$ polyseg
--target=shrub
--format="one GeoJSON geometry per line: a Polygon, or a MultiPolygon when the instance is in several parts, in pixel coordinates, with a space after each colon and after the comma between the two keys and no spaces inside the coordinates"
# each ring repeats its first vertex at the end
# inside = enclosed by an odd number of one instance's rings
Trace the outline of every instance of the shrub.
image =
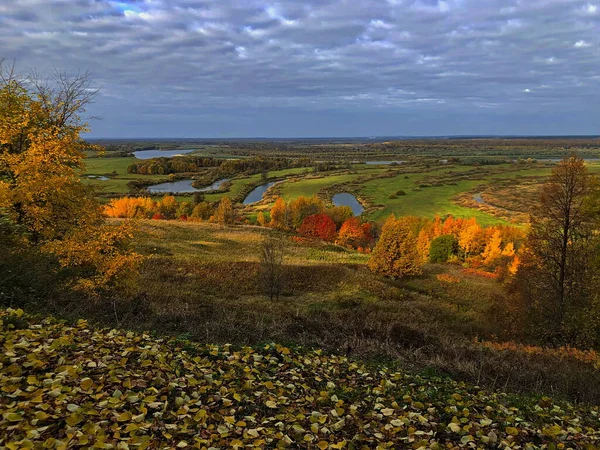
{"type": "Polygon", "coordinates": [[[335,237],[336,233],[336,225],[332,218],[325,214],[317,214],[306,217],[303,221],[299,229],[299,232],[302,236],[307,237],[317,238],[328,241],[332,241],[335,237]]]}
{"type": "Polygon", "coordinates": [[[456,255],[458,248],[458,241],[454,236],[447,234],[438,237],[432,240],[429,251],[429,261],[433,263],[444,263],[448,261],[451,256],[456,255]]]}
{"type": "Polygon", "coordinates": [[[397,196],[402,196],[406,195],[406,192],[403,190],[398,190],[396,193],[397,196]]]}

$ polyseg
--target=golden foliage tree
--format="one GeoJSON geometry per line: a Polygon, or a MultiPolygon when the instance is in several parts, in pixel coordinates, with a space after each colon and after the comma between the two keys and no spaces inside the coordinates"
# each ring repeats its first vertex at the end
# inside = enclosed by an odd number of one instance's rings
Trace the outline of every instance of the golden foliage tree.
{"type": "Polygon", "coordinates": [[[518,270],[509,287],[512,302],[521,306],[520,315],[525,321],[524,327],[531,337],[550,343],[589,346],[600,346],[600,310],[597,293],[598,282],[597,271],[598,237],[596,233],[598,222],[597,187],[581,158],[571,156],[556,165],[549,180],[543,187],[540,206],[531,219],[531,230],[527,239],[526,251],[520,252],[518,270]]]}
{"type": "Polygon", "coordinates": [[[264,213],[261,211],[260,211],[257,216],[257,224],[260,226],[265,226],[266,224],[266,219],[264,213]]]}
{"type": "Polygon", "coordinates": [[[88,130],[80,116],[93,97],[88,75],[71,78],[61,72],[48,82],[41,82],[36,76],[29,77],[30,84],[26,85],[15,72],[0,65],[0,206],[10,220],[23,229],[27,245],[34,246],[43,252],[54,256],[63,268],[67,268],[72,275],[70,281],[73,286],[90,291],[97,291],[116,285],[128,284],[139,260],[139,256],[125,248],[132,235],[128,225],[118,226],[106,224],[99,203],[94,199],[93,194],[79,179],[83,169],[84,150],[91,147],[81,139],[81,133],[88,130]]]}
{"type": "Polygon", "coordinates": [[[230,225],[234,223],[234,210],[231,201],[228,197],[223,197],[220,202],[211,220],[222,225],[230,225]]]}
{"type": "Polygon", "coordinates": [[[280,229],[285,229],[289,228],[289,210],[287,205],[284,199],[278,196],[271,210],[270,215],[271,219],[270,226],[280,229]]]}
{"type": "Polygon", "coordinates": [[[401,278],[407,276],[421,275],[423,262],[417,246],[417,239],[422,223],[421,219],[414,217],[401,217],[397,219],[392,215],[384,224],[381,235],[374,249],[371,257],[368,263],[369,268],[376,273],[395,278],[401,278]]]}

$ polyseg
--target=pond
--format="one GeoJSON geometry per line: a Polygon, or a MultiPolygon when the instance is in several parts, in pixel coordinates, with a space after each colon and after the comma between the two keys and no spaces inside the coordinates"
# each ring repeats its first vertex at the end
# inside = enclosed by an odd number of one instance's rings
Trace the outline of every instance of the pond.
{"type": "Polygon", "coordinates": [[[192,185],[195,180],[180,180],[173,182],[162,183],[148,187],[148,191],[152,193],[182,193],[205,192],[218,190],[224,183],[229,181],[231,179],[221,179],[208,186],[201,188],[194,188],[192,185]]]}
{"type": "Polygon", "coordinates": [[[244,205],[248,205],[257,202],[261,200],[268,189],[276,184],[278,182],[269,182],[259,186],[252,190],[246,197],[243,202],[244,205]]]}
{"type": "Polygon", "coordinates": [[[481,193],[477,193],[473,195],[473,200],[480,204],[483,204],[484,202],[484,201],[482,197],[481,193]]]}
{"type": "Polygon", "coordinates": [[[347,193],[339,193],[334,195],[332,201],[335,206],[349,206],[352,210],[355,216],[361,215],[364,210],[363,206],[360,204],[354,195],[347,193]]]}
{"type": "Polygon", "coordinates": [[[395,160],[397,161],[366,161],[365,164],[370,165],[390,165],[395,163],[396,164],[402,164],[406,161],[395,160]]]}
{"type": "Polygon", "coordinates": [[[95,179],[103,181],[107,181],[111,178],[104,176],[89,175],[88,178],[91,179],[95,179]]]}
{"type": "Polygon", "coordinates": [[[180,156],[194,151],[194,149],[188,149],[186,150],[148,150],[138,151],[132,152],[135,158],[143,160],[155,158],[162,157],[170,158],[176,156],[180,156]]]}

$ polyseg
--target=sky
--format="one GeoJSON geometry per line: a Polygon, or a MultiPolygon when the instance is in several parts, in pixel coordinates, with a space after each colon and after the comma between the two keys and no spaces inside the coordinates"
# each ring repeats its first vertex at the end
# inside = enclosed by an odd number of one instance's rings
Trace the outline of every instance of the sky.
{"type": "Polygon", "coordinates": [[[87,112],[102,119],[92,121],[90,137],[136,138],[145,137],[275,137],[510,135],[600,135],[600,0],[119,0],[0,0],[0,58],[16,62],[17,69],[25,74],[34,68],[38,73],[90,71],[99,93],[87,112]]]}

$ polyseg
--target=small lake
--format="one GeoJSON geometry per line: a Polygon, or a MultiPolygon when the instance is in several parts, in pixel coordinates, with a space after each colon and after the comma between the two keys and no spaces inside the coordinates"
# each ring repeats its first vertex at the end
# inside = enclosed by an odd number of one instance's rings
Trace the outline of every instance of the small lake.
{"type": "Polygon", "coordinates": [[[347,193],[339,193],[334,195],[332,201],[335,206],[349,206],[352,210],[355,216],[361,215],[364,210],[363,206],[360,204],[354,195],[347,193]]]}
{"type": "Polygon", "coordinates": [[[194,151],[194,149],[189,149],[185,150],[147,150],[132,152],[135,158],[143,160],[155,158],[162,157],[170,158],[176,156],[180,156],[194,151]]]}
{"type": "Polygon", "coordinates": [[[276,184],[278,182],[270,182],[257,187],[250,192],[244,200],[242,204],[247,205],[257,202],[261,200],[268,189],[276,184]]]}
{"type": "Polygon", "coordinates": [[[480,204],[484,204],[485,203],[482,197],[481,193],[477,193],[473,195],[473,200],[480,204]]]}
{"type": "Polygon", "coordinates": [[[394,163],[397,164],[402,164],[406,161],[402,161],[396,160],[398,161],[366,161],[365,164],[370,165],[390,165],[394,163]]]}
{"type": "Polygon", "coordinates": [[[229,181],[231,179],[221,179],[208,186],[201,188],[194,188],[192,185],[195,180],[181,180],[173,182],[162,183],[148,187],[148,191],[152,193],[182,193],[205,192],[218,190],[224,183],[229,181]]]}
{"type": "Polygon", "coordinates": [[[107,181],[111,178],[104,176],[89,175],[88,178],[91,179],[95,179],[103,181],[107,181]]]}

